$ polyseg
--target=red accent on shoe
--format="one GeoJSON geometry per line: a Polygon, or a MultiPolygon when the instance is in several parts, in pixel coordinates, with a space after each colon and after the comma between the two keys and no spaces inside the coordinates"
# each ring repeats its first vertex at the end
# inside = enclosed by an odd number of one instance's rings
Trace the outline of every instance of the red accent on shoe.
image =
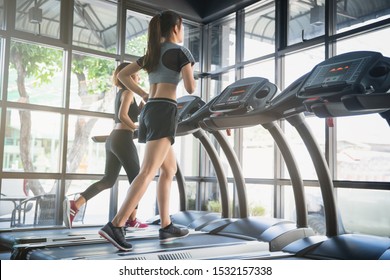
{"type": "Polygon", "coordinates": [[[126,222],[125,225],[126,227],[137,228],[147,228],[149,224],[143,223],[136,218],[132,222],[129,218],[126,222]]]}
{"type": "Polygon", "coordinates": [[[70,202],[70,221],[71,227],[73,222],[73,221],[79,210],[79,208],[78,210],[75,204],[75,202],[76,201],[72,200],[70,202]]]}

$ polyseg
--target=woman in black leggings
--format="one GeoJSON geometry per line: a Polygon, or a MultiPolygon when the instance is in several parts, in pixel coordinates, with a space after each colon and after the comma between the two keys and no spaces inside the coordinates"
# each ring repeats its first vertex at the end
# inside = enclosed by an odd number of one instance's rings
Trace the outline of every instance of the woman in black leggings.
{"type": "MultiPolygon", "coordinates": [[[[75,200],[70,200],[66,198],[63,205],[64,209],[64,222],[67,227],[71,228],[74,219],[79,209],[83,205],[90,199],[104,190],[113,187],[123,166],[127,175],[130,184],[138,174],[140,169],[139,160],[136,147],[133,141],[133,137],[134,131],[137,127],[136,122],[141,109],[143,105],[142,101],[138,107],[133,92],[126,89],[125,87],[116,77],[119,71],[130,63],[122,63],[116,69],[113,76],[113,82],[119,89],[116,95],[115,104],[115,126],[107,139],[105,144],[106,154],[105,175],[100,181],[96,182],[90,186],[75,200]]],[[[136,217],[137,208],[130,215],[126,222],[126,227],[141,228],[147,227],[148,225],[139,221],[136,217]]],[[[138,82],[139,78],[137,74],[133,78],[138,82]]]]}

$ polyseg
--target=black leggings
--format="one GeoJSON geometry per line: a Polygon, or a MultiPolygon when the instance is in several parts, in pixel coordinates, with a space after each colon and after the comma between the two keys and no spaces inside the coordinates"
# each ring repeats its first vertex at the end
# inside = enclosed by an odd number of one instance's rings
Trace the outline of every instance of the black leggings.
{"type": "Polygon", "coordinates": [[[106,154],[105,175],[101,180],[91,185],[81,194],[87,201],[104,190],[113,187],[119,175],[122,165],[125,170],[130,184],[138,174],[140,169],[139,158],[133,139],[133,133],[128,130],[113,130],[107,139],[105,144],[106,150],[106,154]]]}

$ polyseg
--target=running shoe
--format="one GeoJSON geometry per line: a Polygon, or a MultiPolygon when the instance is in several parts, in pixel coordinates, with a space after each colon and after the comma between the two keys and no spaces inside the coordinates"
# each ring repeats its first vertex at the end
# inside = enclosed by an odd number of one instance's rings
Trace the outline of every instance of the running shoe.
{"type": "Polygon", "coordinates": [[[63,211],[64,215],[63,220],[67,228],[72,228],[72,224],[74,219],[78,212],[79,211],[75,205],[75,201],[74,200],[70,200],[67,198],[66,197],[63,203],[63,211]]]}
{"type": "Polygon", "coordinates": [[[164,228],[160,228],[159,231],[159,235],[160,243],[165,244],[172,242],[174,240],[181,238],[183,238],[189,235],[189,230],[186,228],[177,227],[171,223],[171,224],[164,228]]]}
{"type": "Polygon", "coordinates": [[[98,231],[99,235],[106,239],[106,240],[110,242],[121,251],[128,251],[132,250],[132,245],[126,241],[125,236],[125,232],[124,227],[116,227],[110,222],[98,231]]]}
{"type": "Polygon", "coordinates": [[[128,219],[125,224],[125,227],[137,229],[144,229],[148,227],[148,224],[144,223],[143,223],[139,220],[137,218],[133,220],[128,219]]]}

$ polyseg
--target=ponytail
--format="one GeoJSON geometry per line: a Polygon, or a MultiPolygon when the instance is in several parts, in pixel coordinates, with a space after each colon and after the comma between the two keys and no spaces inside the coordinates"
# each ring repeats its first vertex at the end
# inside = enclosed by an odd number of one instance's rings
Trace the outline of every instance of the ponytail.
{"type": "Polygon", "coordinates": [[[158,65],[161,51],[161,39],[160,14],[156,14],[151,20],[149,24],[148,33],[148,38],[147,49],[144,61],[144,63],[143,67],[148,73],[153,71],[156,67],[158,65]]]}
{"type": "Polygon", "coordinates": [[[143,68],[149,73],[156,69],[156,68],[159,63],[161,52],[161,46],[162,38],[166,39],[170,37],[172,31],[176,25],[181,25],[183,19],[179,15],[172,11],[165,11],[154,16],[151,20],[149,24],[148,33],[148,38],[147,49],[143,63],[143,68]]]}

